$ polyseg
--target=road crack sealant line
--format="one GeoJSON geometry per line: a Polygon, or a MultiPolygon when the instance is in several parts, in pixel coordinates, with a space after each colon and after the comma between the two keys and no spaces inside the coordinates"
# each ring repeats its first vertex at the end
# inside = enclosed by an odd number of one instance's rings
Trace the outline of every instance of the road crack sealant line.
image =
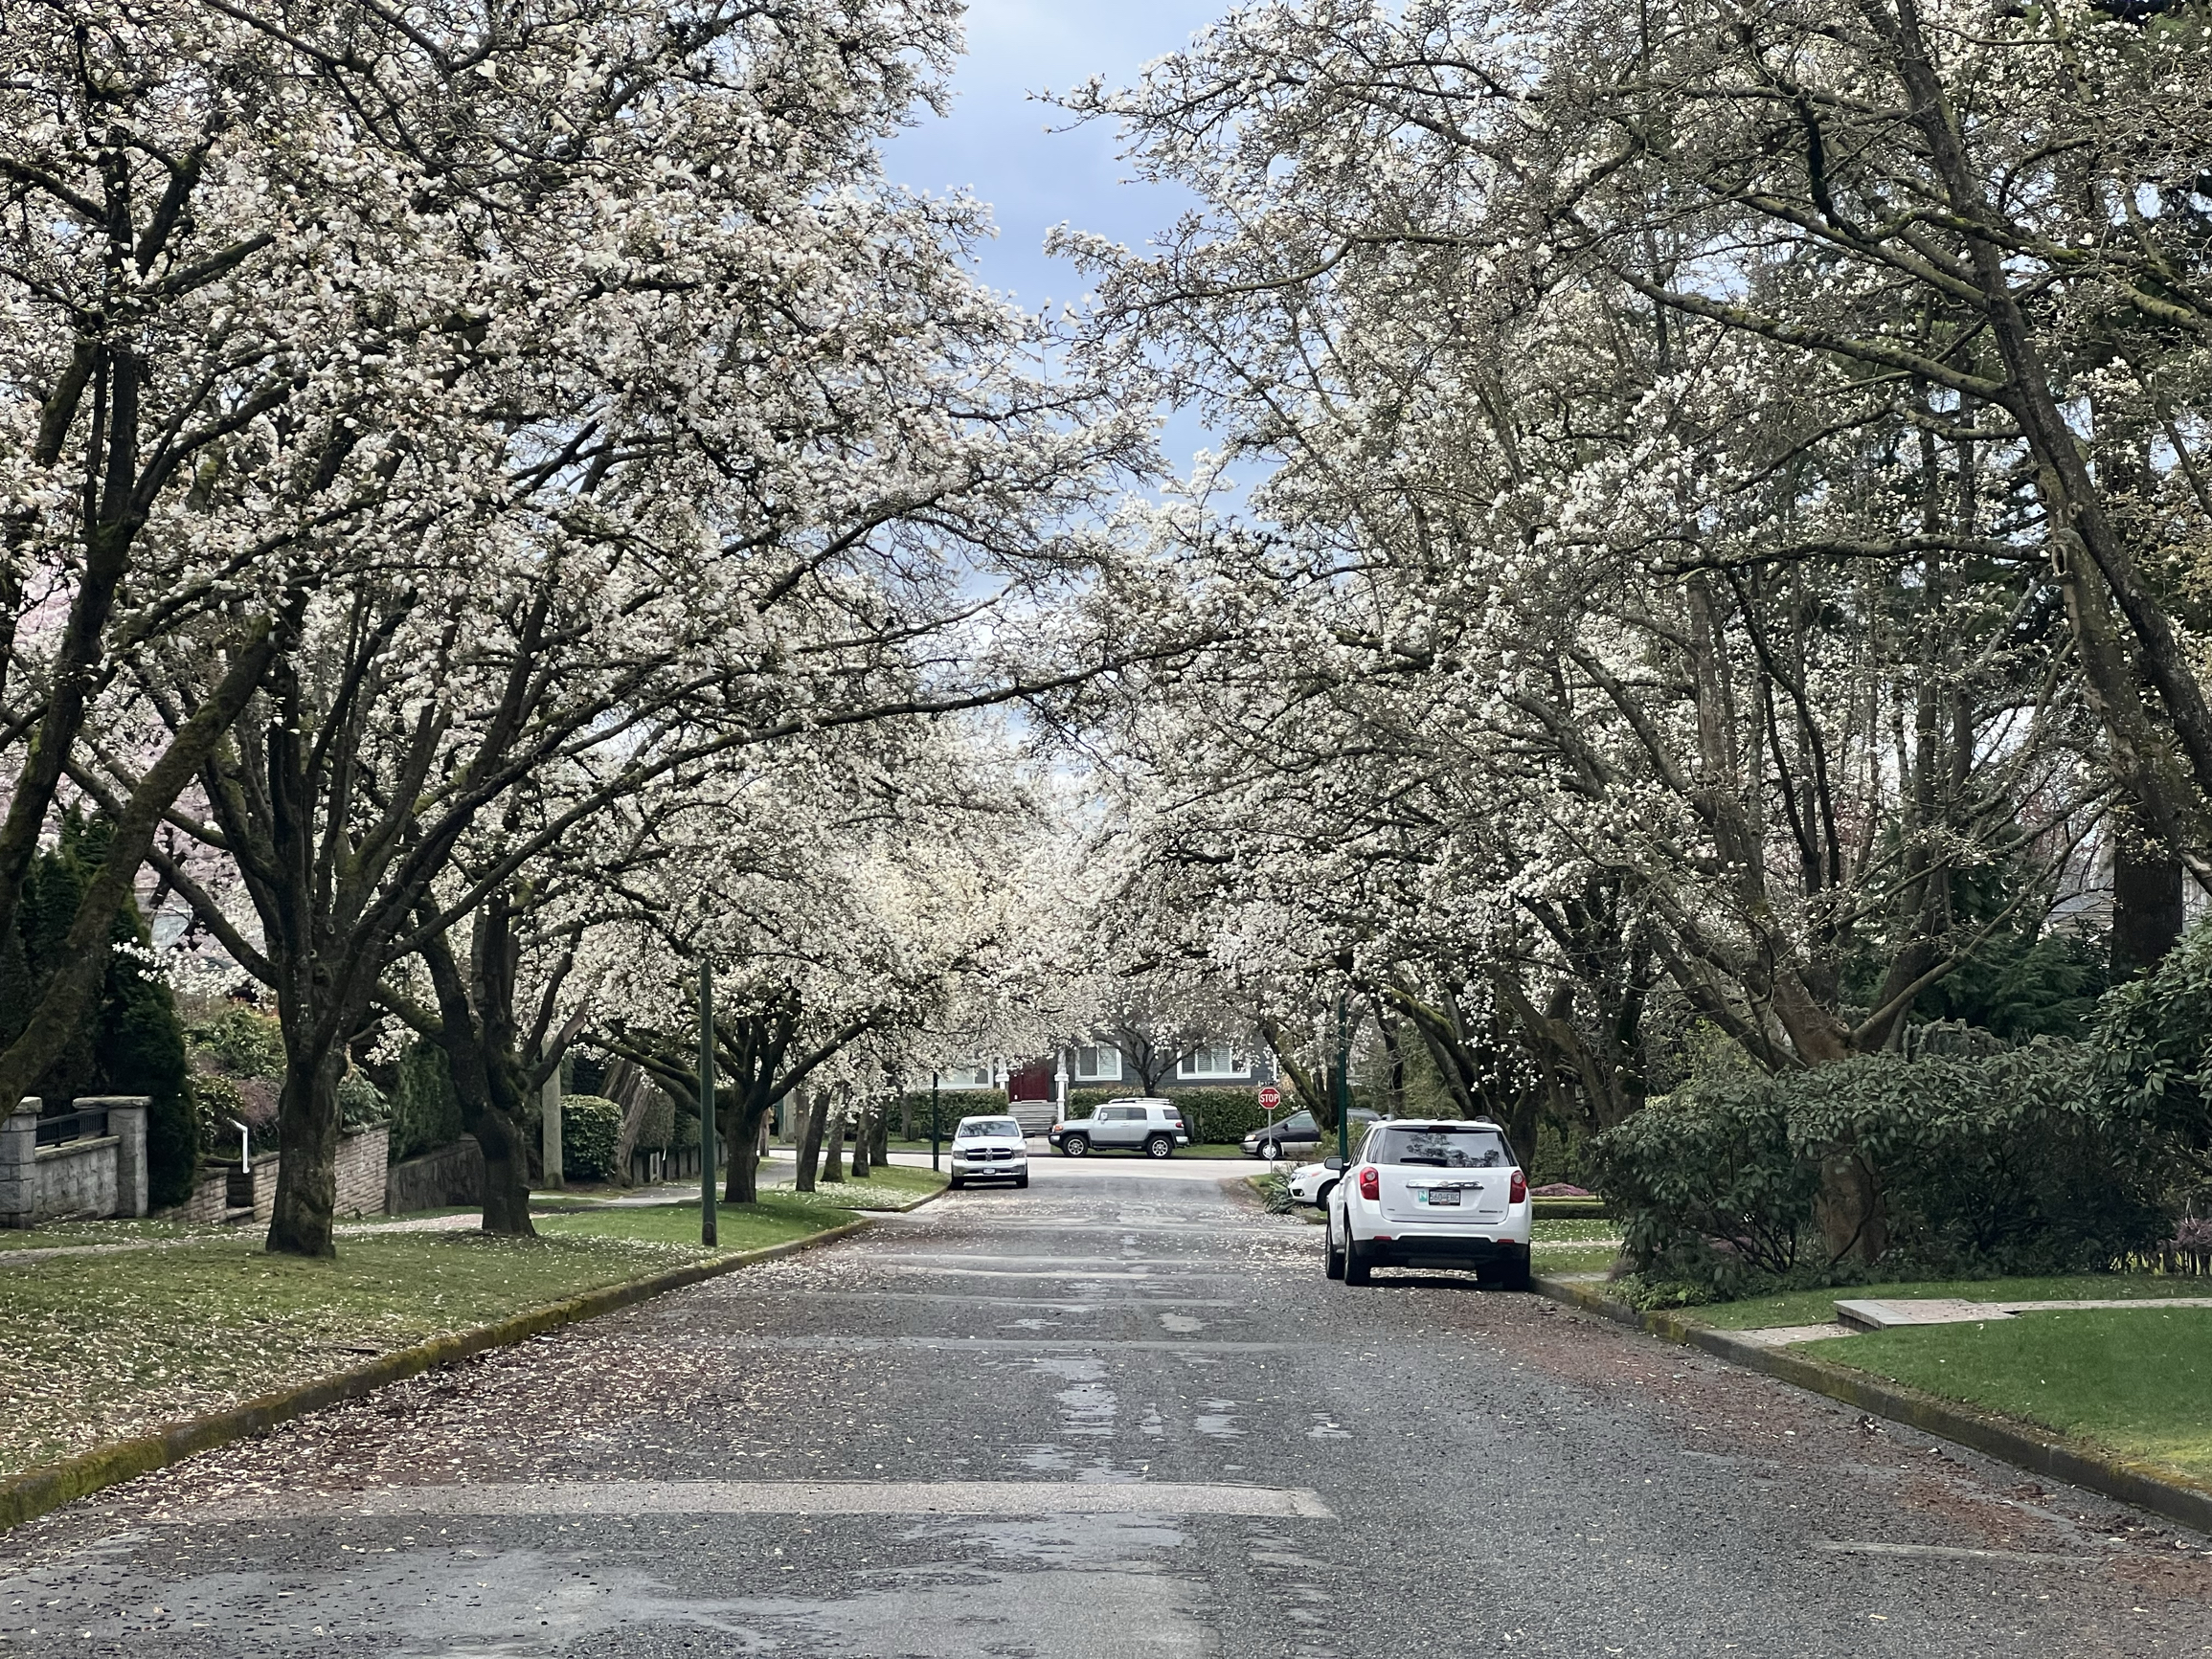
{"type": "MultiPolygon", "coordinates": [[[[102,1445],[72,1457],[0,1480],[0,1530],[10,1529],[92,1493],[237,1441],[264,1434],[278,1425],[334,1404],[365,1396],[383,1386],[745,1267],[843,1239],[872,1223],[864,1213],[851,1221],[790,1242],[719,1257],[594,1289],[467,1330],[445,1334],[345,1370],[272,1391],[222,1411],[163,1424],[147,1434],[102,1445]]],[[[912,1211],[938,1196],[935,1191],[892,1212],[912,1211]]]]}
{"type": "Polygon", "coordinates": [[[1783,1349],[1761,1347],[1735,1334],[1659,1312],[1639,1311],[1580,1284],[1536,1277],[1531,1286],[1541,1295],[1780,1379],[2040,1474],[2140,1508],[2212,1535],[2212,1487],[2155,1465],[2123,1458],[2053,1437],[2019,1421],[1963,1406],[1852,1369],[1783,1349]]]}

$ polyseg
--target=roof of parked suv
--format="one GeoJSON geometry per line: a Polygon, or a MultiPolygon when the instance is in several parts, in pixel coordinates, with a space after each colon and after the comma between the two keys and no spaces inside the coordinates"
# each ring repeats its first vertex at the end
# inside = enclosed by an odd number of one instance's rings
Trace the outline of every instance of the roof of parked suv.
{"type": "Polygon", "coordinates": [[[1489,1119],[1392,1118],[1383,1120],[1377,1127],[1434,1130],[1480,1129],[1501,1132],[1501,1126],[1489,1119]]]}

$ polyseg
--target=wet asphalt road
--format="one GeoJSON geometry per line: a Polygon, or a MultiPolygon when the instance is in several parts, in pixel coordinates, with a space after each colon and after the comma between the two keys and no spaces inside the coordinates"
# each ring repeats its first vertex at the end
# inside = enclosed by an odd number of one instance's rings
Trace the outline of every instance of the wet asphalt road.
{"type": "Polygon", "coordinates": [[[964,1192],[824,1249],[744,1271],[322,1414],[0,1536],[0,1653],[90,1655],[1023,1655],[2176,1654],[2212,1652],[2212,1542],[1687,1353],[1547,1305],[1443,1275],[1401,1275],[1361,1291],[1322,1281],[1316,1230],[1261,1213],[1204,1165],[1045,1161],[1028,1192],[964,1192]]]}

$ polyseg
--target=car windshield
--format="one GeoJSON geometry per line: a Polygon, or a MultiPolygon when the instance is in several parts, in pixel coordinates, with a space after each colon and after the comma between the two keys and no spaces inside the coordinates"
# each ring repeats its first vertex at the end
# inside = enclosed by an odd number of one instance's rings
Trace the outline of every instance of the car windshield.
{"type": "Polygon", "coordinates": [[[1006,1137],[1020,1137],[1021,1132],[1018,1122],[1010,1117],[964,1120],[956,1130],[956,1138],[1006,1137]]]}
{"type": "Polygon", "coordinates": [[[1513,1160],[1498,1130],[1472,1125],[1433,1125],[1418,1127],[1391,1127],[1377,1131],[1368,1157],[1374,1164],[1419,1165],[1452,1168],[1492,1168],[1512,1166],[1513,1160]]]}

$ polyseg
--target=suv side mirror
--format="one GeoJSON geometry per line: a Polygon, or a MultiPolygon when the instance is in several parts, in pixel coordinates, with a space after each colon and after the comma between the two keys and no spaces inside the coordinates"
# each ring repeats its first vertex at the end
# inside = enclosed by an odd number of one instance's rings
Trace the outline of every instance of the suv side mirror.
{"type": "Polygon", "coordinates": [[[1345,1160],[1333,1155],[1323,1160],[1323,1166],[1326,1170],[1341,1172],[1345,1166],[1345,1160]]]}

